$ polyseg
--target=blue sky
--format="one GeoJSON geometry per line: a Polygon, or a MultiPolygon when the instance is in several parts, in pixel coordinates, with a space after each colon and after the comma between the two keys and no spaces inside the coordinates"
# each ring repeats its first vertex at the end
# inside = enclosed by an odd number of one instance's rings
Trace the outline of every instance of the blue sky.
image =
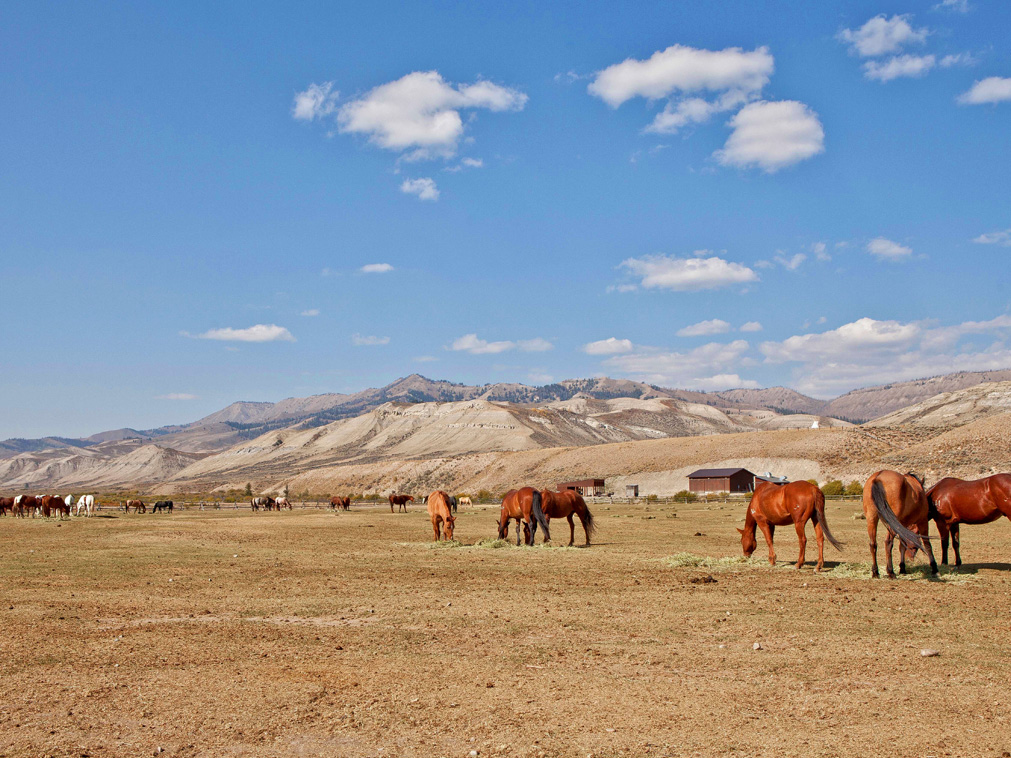
{"type": "Polygon", "coordinates": [[[23,4],[6,6],[0,32],[0,278],[6,302],[0,332],[0,436],[77,435],[125,425],[142,428],[197,418],[236,399],[263,400],[376,386],[412,372],[463,382],[547,381],[601,374],[702,389],[783,384],[825,398],[859,386],[965,369],[1011,367],[1009,158],[1011,154],[1011,6],[998,0],[880,2],[637,2],[634,12],[612,3],[271,4],[23,4]]]}

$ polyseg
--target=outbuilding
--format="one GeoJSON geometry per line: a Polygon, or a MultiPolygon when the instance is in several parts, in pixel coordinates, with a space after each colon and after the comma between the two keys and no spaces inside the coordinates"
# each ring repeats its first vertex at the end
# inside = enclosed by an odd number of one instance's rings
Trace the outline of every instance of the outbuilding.
{"type": "Polygon", "coordinates": [[[755,479],[755,474],[744,468],[720,468],[716,469],[700,469],[688,475],[690,492],[711,492],[746,493],[754,491],[755,479]]]}
{"type": "Polygon", "coordinates": [[[605,479],[587,479],[576,481],[559,483],[556,487],[557,491],[562,492],[569,490],[575,491],[582,496],[603,496],[605,493],[605,479]]]}

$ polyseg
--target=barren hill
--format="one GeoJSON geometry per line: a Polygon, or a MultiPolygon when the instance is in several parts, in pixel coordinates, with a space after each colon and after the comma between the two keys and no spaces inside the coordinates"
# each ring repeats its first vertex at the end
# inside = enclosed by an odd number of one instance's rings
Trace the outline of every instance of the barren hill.
{"type": "Polygon", "coordinates": [[[952,428],[995,415],[1005,414],[1011,411],[1011,381],[980,384],[964,389],[943,393],[913,404],[868,423],[868,427],[879,427],[904,425],[911,426],[952,428]]]}
{"type": "Polygon", "coordinates": [[[773,387],[764,389],[736,389],[715,393],[716,395],[734,402],[761,408],[766,408],[776,410],[782,413],[802,413],[818,415],[823,415],[826,402],[812,398],[785,387],[773,387]]]}

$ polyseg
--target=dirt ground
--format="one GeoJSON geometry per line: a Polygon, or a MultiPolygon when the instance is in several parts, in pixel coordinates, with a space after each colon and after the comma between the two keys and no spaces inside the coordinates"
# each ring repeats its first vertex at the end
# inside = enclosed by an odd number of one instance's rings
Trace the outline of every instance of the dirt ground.
{"type": "MultiPolygon", "coordinates": [[[[271,513],[184,511],[169,515],[115,515],[62,522],[0,520],[0,756],[710,756],[1011,756],[1011,524],[963,528],[963,571],[929,582],[921,572],[895,581],[868,579],[865,521],[853,519],[856,503],[829,503],[829,524],[847,544],[842,554],[826,545],[826,573],[726,560],[700,566],[701,557],[737,558],[741,506],[597,507],[598,535],[591,549],[474,546],[495,533],[492,509],[461,511],[456,527],[461,546],[432,548],[430,525],[420,507],[405,515],[370,508],[337,515],[322,511],[271,513]],[[923,647],[940,651],[939,657],[921,657],[923,647]]],[[[776,542],[781,565],[795,560],[797,544],[792,530],[781,529],[776,542]]],[[[567,542],[566,524],[552,522],[556,544],[567,542]]]]}

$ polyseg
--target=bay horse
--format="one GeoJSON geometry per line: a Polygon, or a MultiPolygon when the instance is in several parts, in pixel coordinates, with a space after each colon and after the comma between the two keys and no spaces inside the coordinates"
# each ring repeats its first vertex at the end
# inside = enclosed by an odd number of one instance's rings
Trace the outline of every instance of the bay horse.
{"type": "Polygon", "coordinates": [[[155,513],[164,510],[168,511],[169,513],[173,512],[174,505],[173,501],[168,500],[164,501],[159,501],[155,502],[153,508],[152,512],[155,513]]]}
{"type": "Polygon", "coordinates": [[[545,489],[541,491],[542,505],[546,520],[549,524],[551,518],[566,518],[570,527],[570,539],[569,546],[574,545],[574,515],[578,516],[583,526],[585,537],[585,545],[589,547],[591,535],[595,532],[596,526],[594,519],[583,498],[578,492],[571,490],[560,492],[545,489]]]}
{"type": "Polygon", "coordinates": [[[427,510],[431,520],[434,534],[434,541],[438,542],[443,538],[447,541],[453,541],[455,518],[451,512],[453,498],[443,491],[437,489],[426,498],[427,510]]]}
{"type": "Polygon", "coordinates": [[[413,501],[415,497],[408,495],[403,495],[391,494],[388,499],[391,507],[391,513],[394,513],[394,505],[399,506],[399,510],[407,513],[407,503],[413,501]]]}
{"type": "Polygon", "coordinates": [[[135,499],[129,499],[124,502],[124,509],[128,514],[132,507],[136,513],[146,513],[146,505],[141,500],[135,499]]]}
{"type": "Polygon", "coordinates": [[[824,509],[824,495],[818,487],[806,481],[791,482],[784,484],[762,481],[757,483],[746,513],[745,529],[739,529],[744,555],[749,558],[757,546],[756,527],[761,528],[769,549],[769,564],[775,566],[776,558],[773,543],[775,527],[793,524],[799,540],[799,554],[796,569],[803,568],[806,556],[806,523],[813,519],[818,552],[818,560],[814,571],[821,572],[824,563],[823,552],[825,537],[839,551],[843,544],[834,538],[828,527],[824,509]]]}
{"type": "Polygon", "coordinates": [[[948,564],[949,533],[954,551],[956,567],[961,566],[960,547],[960,524],[986,524],[1005,516],[1011,519],[1011,474],[1003,473],[977,480],[963,480],[951,477],[944,478],[926,492],[930,516],[937,526],[941,541],[942,563],[948,564]]]}
{"type": "Polygon", "coordinates": [[[508,528],[510,519],[516,519],[516,528],[517,546],[520,546],[520,533],[521,523],[524,528],[524,544],[533,545],[535,541],[535,535],[538,524],[542,527],[544,534],[544,543],[550,542],[549,526],[543,510],[541,493],[532,487],[524,487],[518,490],[511,490],[507,492],[502,501],[498,529],[498,539],[506,539],[508,535],[508,528]]]}
{"type": "Polygon", "coordinates": [[[25,518],[26,511],[33,512],[38,505],[36,497],[31,495],[17,495],[14,499],[14,504],[12,508],[12,514],[18,518],[25,518]]]}
{"type": "Polygon", "coordinates": [[[67,500],[68,498],[72,500],[72,496],[67,496],[67,498],[52,496],[49,506],[50,506],[50,512],[59,519],[61,519],[65,516],[69,519],[71,515],[71,507],[67,500]]]}
{"type": "Polygon", "coordinates": [[[872,577],[880,578],[877,559],[877,527],[879,518],[885,522],[887,533],[885,541],[886,569],[888,578],[895,578],[892,559],[892,547],[896,536],[900,538],[899,561],[899,574],[906,574],[906,558],[912,560],[918,550],[922,550],[928,557],[932,574],[937,574],[937,566],[928,538],[929,511],[928,500],[921,481],[915,474],[909,473],[904,475],[892,470],[882,470],[872,475],[865,484],[863,491],[863,507],[868,529],[872,577]]]}
{"type": "Polygon", "coordinates": [[[0,516],[6,516],[9,509],[13,514],[14,502],[14,498],[10,497],[4,497],[0,499],[0,516]]]}
{"type": "MultiPolygon", "coordinates": [[[[351,498],[348,496],[335,496],[330,499],[330,505],[331,509],[336,510],[340,509],[341,510],[349,511],[350,509],[351,498]]],[[[392,504],[391,506],[391,513],[392,511],[392,504]]]]}

